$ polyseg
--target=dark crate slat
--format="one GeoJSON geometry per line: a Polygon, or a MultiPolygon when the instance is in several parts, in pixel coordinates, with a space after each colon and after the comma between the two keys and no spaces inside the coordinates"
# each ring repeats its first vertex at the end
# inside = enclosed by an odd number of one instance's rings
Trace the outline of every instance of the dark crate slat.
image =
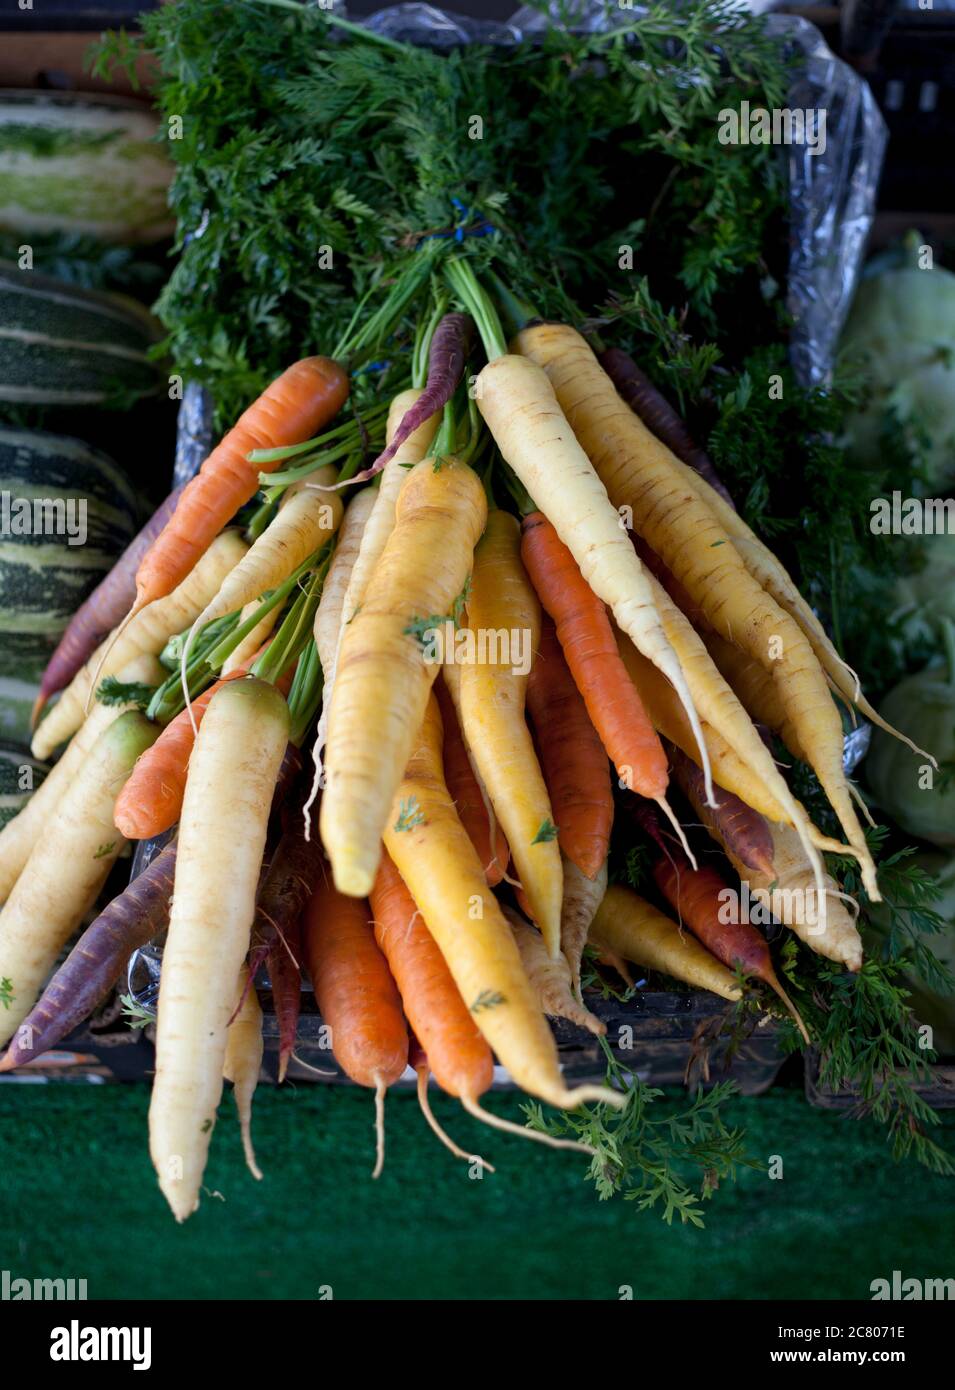
{"type": "MultiPolygon", "coordinates": [[[[607,1038],[622,1065],[653,1086],[682,1086],[696,1045],[698,1031],[721,1014],[725,1002],[712,995],[646,992],[621,1005],[617,1001],[587,998],[588,1006],[607,1025],[607,1038]],[[632,1039],[632,1048],[621,1047],[621,1038],[632,1039]]],[[[757,1029],[740,1047],[729,1066],[724,1066],[726,1043],[718,1043],[709,1050],[709,1077],[694,1073],[693,1084],[712,1085],[727,1078],[735,1081],[744,1095],[757,1095],[771,1087],[784,1061],[775,1023],[757,1029]]],[[[305,1065],[289,1064],[289,1076],[297,1079],[349,1084],[322,1037],[323,1024],[311,994],[304,991],[295,1052],[305,1065]]],[[[563,1019],[551,1019],[562,1068],[568,1083],[601,1082],[606,1070],[604,1055],[596,1038],[563,1019]]],[[[260,998],[264,1012],[265,1070],[272,1080],[276,1076],[278,1028],[269,991],[261,991],[260,998]]],[[[495,1084],[511,1087],[506,1077],[495,1084]]]]}

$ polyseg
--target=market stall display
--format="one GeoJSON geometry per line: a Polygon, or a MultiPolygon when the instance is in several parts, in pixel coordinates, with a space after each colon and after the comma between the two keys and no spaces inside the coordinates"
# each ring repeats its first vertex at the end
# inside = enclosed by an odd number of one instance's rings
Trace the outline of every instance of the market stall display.
{"type": "MultiPolygon", "coordinates": [[[[582,34],[530,22],[527,34],[428,35],[429,45],[408,42],[399,11],[363,30],[320,10],[262,0],[230,13],[206,0],[184,0],[148,18],[144,43],[159,57],[159,113],[182,124],[170,145],[181,255],[158,304],[173,371],[211,391],[217,434],[197,475],[96,593],[110,621],[75,625],[69,662],[47,679],[32,751],[44,759],[72,739],[39,795],[0,834],[9,897],[0,914],[0,1070],[19,1066],[63,1037],[121,978],[131,956],[163,933],[150,1142],[159,1181],[179,1221],[196,1209],[224,1077],[235,1081],[246,1155],[257,1177],[248,1119],[264,1031],[254,987],[268,978],[283,1075],[296,1051],[305,968],[342,1071],[376,1093],[378,1172],[384,1155],[384,1094],[410,1063],[480,1116],[493,1056],[529,1098],[527,1137],[584,1150],[602,1195],[618,1189],[694,1221],[698,1195],[747,1156],[719,1118],[720,1088],[694,1103],[695,1155],[674,1141],[675,1174],[659,1189],[630,1132],[652,1096],[591,1003],[657,981],[713,995],[708,1042],[748,1036],[770,1018],[786,1050],[815,1047],[830,1081],[852,1080],[903,1154],[949,1171],[915,1087],[928,1065],[900,979],[907,970],[942,988],[948,970],[932,956],[934,878],[911,861],[897,829],[877,830],[846,753],[860,719],[874,725],[895,766],[934,768],[950,754],[927,722],[880,704],[871,622],[892,589],[892,565],[876,566],[865,503],[885,474],[870,456],[854,467],[836,442],[846,405],[812,312],[788,321],[779,289],[787,193],[770,150],[757,144],[713,158],[715,125],[745,94],[776,106],[812,38],[703,3],[688,29],[660,12],[582,34]],[[175,841],[101,913],[41,990],[125,838],[145,840],[179,825],[175,841]],[[69,829],[88,873],[32,936],[28,912],[69,829]],[[570,1084],[547,1015],[573,1020],[599,1038],[607,1077],[570,1084]],[[215,29],[217,82],[202,81],[215,29]],[[619,171],[632,158],[654,193],[619,171]],[[621,991],[614,970],[644,972],[621,991]]],[[[102,44],[99,70],[137,56],[124,35],[102,44]]],[[[790,310],[806,303],[805,265],[791,261],[790,310]]]]}

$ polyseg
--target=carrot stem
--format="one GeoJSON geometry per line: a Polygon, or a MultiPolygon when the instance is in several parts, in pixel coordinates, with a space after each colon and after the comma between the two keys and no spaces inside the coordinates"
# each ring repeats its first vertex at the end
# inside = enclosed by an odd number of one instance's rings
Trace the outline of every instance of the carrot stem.
{"type": "Polygon", "coordinates": [[[475,321],[488,361],[507,355],[507,343],[497,310],[490,297],[480,284],[470,264],[461,258],[452,258],[444,268],[448,280],[466,310],[475,321]]]}
{"type": "Polygon", "coordinates": [[[205,661],[213,671],[218,670],[240,643],[258,624],[266,614],[285,601],[302,578],[319,563],[329,542],[325,543],[296,569],[259,604],[256,609],[225,638],[206,654],[205,661]]]}
{"type": "Polygon", "coordinates": [[[323,688],[322,670],[314,637],[306,644],[298,660],[288,698],[290,717],[290,741],[300,748],[320,706],[323,688]]]}

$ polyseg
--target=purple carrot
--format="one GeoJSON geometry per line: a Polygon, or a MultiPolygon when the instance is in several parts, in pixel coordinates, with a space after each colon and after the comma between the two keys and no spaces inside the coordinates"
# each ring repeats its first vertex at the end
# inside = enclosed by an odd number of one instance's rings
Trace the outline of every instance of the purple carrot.
{"type": "Polygon", "coordinates": [[[453,311],[443,316],[435,329],[429,349],[427,383],[420,397],[404,415],[392,441],[371,465],[353,478],[350,482],[357,483],[368,480],[381,470],[394,455],[403,442],[422,424],[443,408],[453,395],[461,378],[473,339],[474,325],[470,315],[453,311]]]}
{"type": "Polygon", "coordinates": [[[687,797],[709,828],[709,823],[719,828],[720,838],[727,848],[749,869],[773,874],[773,842],[768,824],[764,817],[735,795],[714,784],[714,793],[717,804],[715,808],[707,807],[703,774],[693,761],[677,748],[668,744],[667,750],[674,776],[687,797]]]}
{"type": "Polygon", "coordinates": [[[127,547],[109,572],[73,615],[45,669],[32,713],[33,728],[50,697],[66,687],[103,640],[126,615],[136,598],[136,573],[144,555],[172,515],[182,490],[181,486],[171,493],[127,547]]]}
{"type": "Polygon", "coordinates": [[[296,1042],[301,1002],[302,973],[301,968],[301,918],[296,918],[287,931],[284,939],[274,942],[268,954],[268,971],[272,989],[272,999],[279,1030],[278,1082],[283,1082],[296,1042]]]}
{"type": "Polygon", "coordinates": [[[675,853],[683,867],[690,867],[690,862],[681,846],[673,842],[673,836],[668,834],[661,817],[655,805],[643,797],[634,794],[627,797],[625,804],[631,819],[655,844],[665,857],[673,863],[675,853]]]}
{"type": "Polygon", "coordinates": [[[640,418],[650,431],[680,459],[697,472],[735,509],[735,504],[707,453],[695,442],[682,418],[628,354],[613,346],[601,353],[599,360],[622,398],[640,418]]]}
{"type": "Polygon", "coordinates": [[[299,1016],[301,987],[299,918],[323,870],[323,851],[317,835],[306,840],[302,809],[310,788],[303,783],[297,795],[290,801],[284,820],[284,829],[261,887],[253,924],[250,957],[250,973],[253,977],[260,965],[267,960],[275,1011],[279,1026],[279,1080],[283,1080],[295,1042],[299,1016]]]}
{"type": "Polygon", "coordinates": [[[55,1045],[99,1006],[120,978],[133,951],[149,942],[167,924],[174,879],[177,843],[172,840],[130,885],[104,909],[85,931],[48,984],[36,1005],[18,1029],[0,1063],[0,1072],[7,1072],[32,1060],[55,1045]]]}

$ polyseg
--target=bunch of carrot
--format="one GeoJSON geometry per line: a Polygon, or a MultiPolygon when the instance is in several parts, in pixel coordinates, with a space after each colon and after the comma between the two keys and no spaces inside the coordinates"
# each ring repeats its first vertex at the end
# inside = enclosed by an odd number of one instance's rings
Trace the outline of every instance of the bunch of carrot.
{"type": "Polygon", "coordinates": [[[251,406],[73,620],[43,682],[34,750],[44,756],[67,744],[48,781],[0,835],[1,1070],[28,1063],[94,1009],[117,983],[133,951],[165,929],[149,1144],[161,1188],[180,1221],[196,1208],[224,1077],[233,1081],[249,1168],[257,1175],[248,1114],[264,1048],[256,982],[267,969],[280,1028],[280,1080],[295,1049],[304,968],[342,1071],[376,1093],[379,1172],[384,1155],[383,1097],[411,1064],[427,1121],[457,1155],[426,1101],[429,1074],[473,1116],[509,1128],[480,1106],[498,1060],[526,1093],[556,1107],[623,1103],[619,1092],[564,1084],[548,1015],[602,1033],[585,993],[585,948],[734,1000],[766,983],[806,1031],[778,979],[764,934],[728,910],[742,888],[815,950],[855,971],[862,962],[852,911],[821,859],[827,849],[855,855],[871,898],[879,887],[841,762],[841,719],[832,695],[877,719],[779,561],[745,526],[648,384],[628,382],[620,353],[601,360],[571,326],[530,323],[507,349],[494,304],[463,257],[447,261],[447,286],[461,310],[423,313],[408,387],[393,394],[380,457],[359,471],[332,463],[368,426],[355,416],[333,425],[349,398],[349,375],[338,361],[311,357],[293,365],[251,406]],[[766,724],[815,769],[849,843],[831,841],[809,821],[756,724],[766,724]],[[607,878],[614,813],[625,805],[653,849],[656,905],[607,878]],[[57,971],[58,956],[94,905],[124,844],[174,831],[165,849],[85,930],[57,971]],[[685,831],[688,807],[725,853],[722,870],[702,865],[685,831]],[[475,328],[487,361],[464,389],[475,328]],[[266,482],[269,494],[250,522],[242,511],[266,482]]]}

